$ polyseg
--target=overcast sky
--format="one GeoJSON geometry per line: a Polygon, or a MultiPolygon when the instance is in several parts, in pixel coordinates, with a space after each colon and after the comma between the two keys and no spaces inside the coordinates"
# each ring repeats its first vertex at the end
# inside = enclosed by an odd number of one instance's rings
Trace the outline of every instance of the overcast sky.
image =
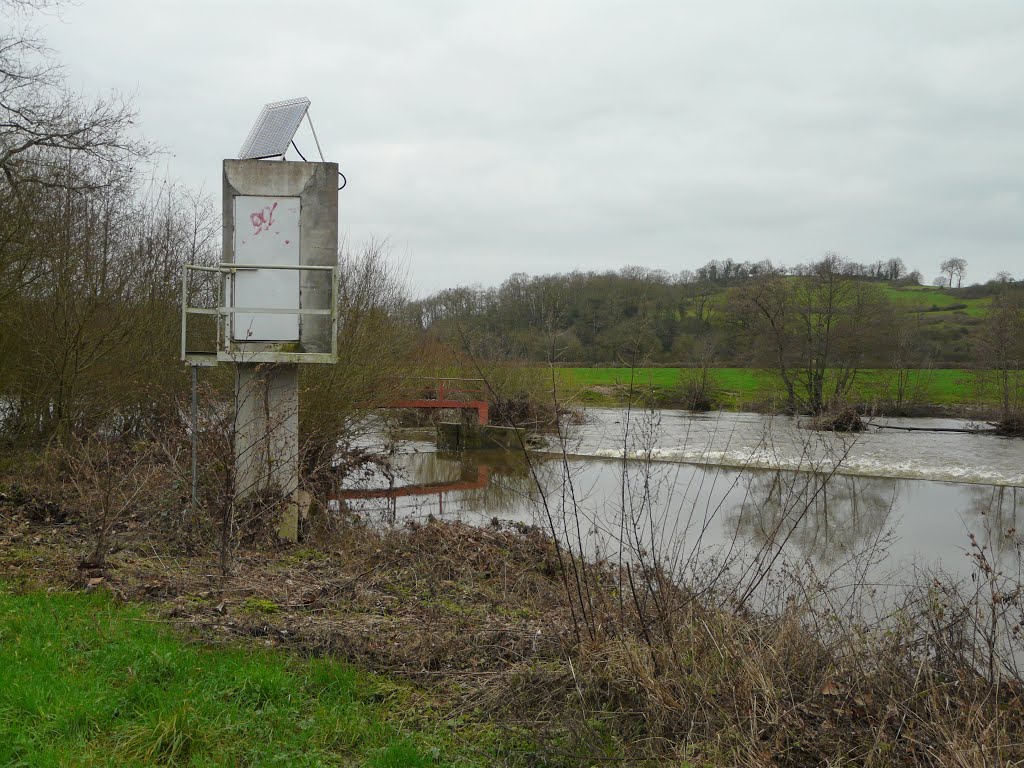
{"type": "MultiPolygon", "coordinates": [[[[984,280],[1004,269],[1024,276],[1024,2],[1020,0],[767,0],[644,2],[565,1],[260,2],[83,0],[54,17],[37,19],[76,88],[93,93],[113,88],[135,94],[143,134],[167,149],[169,174],[219,196],[221,159],[235,156],[263,103],[305,95],[327,158],[338,162],[350,181],[341,195],[341,231],[355,244],[371,236],[388,238],[419,294],[458,284],[497,284],[510,274],[615,269],[628,263],[677,272],[719,258],[799,263],[833,250],[860,262],[899,256],[931,280],[945,257],[966,257],[969,281],[984,280]]],[[[310,158],[313,141],[300,133],[299,147],[310,158]]]]}

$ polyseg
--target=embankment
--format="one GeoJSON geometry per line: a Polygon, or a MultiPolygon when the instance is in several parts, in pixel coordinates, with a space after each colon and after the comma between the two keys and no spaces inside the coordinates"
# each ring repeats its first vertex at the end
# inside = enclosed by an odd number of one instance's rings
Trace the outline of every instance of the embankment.
{"type": "MultiPolygon", "coordinates": [[[[972,596],[938,580],[909,591],[898,624],[883,626],[851,621],[828,607],[828,585],[780,573],[770,599],[756,611],[742,599],[741,584],[693,579],[681,584],[653,564],[583,561],[536,528],[495,523],[487,530],[446,522],[377,531],[341,515],[323,519],[301,547],[239,547],[228,576],[216,575],[216,556],[199,538],[179,537],[137,518],[116,532],[118,543],[103,570],[80,570],[81,554],[89,549],[89,528],[47,502],[22,496],[0,507],[0,573],[18,589],[106,589],[118,600],[144,604],[156,619],[209,643],[249,640],[307,656],[330,656],[413,685],[431,704],[431,718],[472,736],[479,764],[577,766],[613,761],[617,765],[687,764],[812,767],[825,764],[959,765],[966,754],[1007,765],[1024,758],[1024,686],[1019,676],[990,663],[973,617],[985,615],[984,589],[972,596]]],[[[1004,595],[1003,610],[1020,610],[1020,595],[1015,603],[1004,595]]]]}

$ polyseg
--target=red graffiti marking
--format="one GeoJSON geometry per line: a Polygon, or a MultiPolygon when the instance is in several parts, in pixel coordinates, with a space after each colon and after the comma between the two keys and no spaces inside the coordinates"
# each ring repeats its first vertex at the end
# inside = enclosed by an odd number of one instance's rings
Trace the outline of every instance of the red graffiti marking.
{"type": "Polygon", "coordinates": [[[263,232],[269,230],[274,223],[273,215],[278,203],[274,202],[272,206],[261,209],[250,214],[250,220],[255,230],[254,235],[258,235],[263,232]]]}

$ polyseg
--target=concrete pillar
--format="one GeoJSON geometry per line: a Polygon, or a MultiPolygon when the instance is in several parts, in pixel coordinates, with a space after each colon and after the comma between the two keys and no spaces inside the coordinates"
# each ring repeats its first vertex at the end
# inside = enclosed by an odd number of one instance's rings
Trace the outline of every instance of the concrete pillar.
{"type": "Polygon", "coordinates": [[[283,501],[279,529],[280,538],[296,542],[298,531],[298,478],[299,474],[298,437],[298,364],[245,364],[236,365],[236,421],[234,446],[236,465],[236,498],[240,500],[253,493],[262,492],[279,493],[283,501]]]}

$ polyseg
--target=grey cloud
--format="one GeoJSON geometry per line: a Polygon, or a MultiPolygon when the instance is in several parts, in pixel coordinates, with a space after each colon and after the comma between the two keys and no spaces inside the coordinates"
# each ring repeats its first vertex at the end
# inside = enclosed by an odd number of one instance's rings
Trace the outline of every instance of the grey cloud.
{"type": "Polygon", "coordinates": [[[412,278],[423,292],[463,282],[497,283],[515,270],[534,273],[638,264],[675,271],[718,258],[806,261],[831,248],[863,261],[898,256],[930,276],[949,255],[967,257],[972,279],[983,279],[1019,260],[1024,233],[1021,178],[1024,107],[1017,92],[1024,65],[1024,6],[1017,1],[901,0],[835,3],[806,0],[706,2],[434,2],[176,3],[174,7],[112,0],[84,0],[46,30],[78,86],[137,90],[143,131],[175,153],[170,172],[216,192],[221,158],[233,156],[263,102],[306,94],[324,147],[351,179],[342,199],[342,228],[353,241],[384,235],[409,259],[412,278]]]}

